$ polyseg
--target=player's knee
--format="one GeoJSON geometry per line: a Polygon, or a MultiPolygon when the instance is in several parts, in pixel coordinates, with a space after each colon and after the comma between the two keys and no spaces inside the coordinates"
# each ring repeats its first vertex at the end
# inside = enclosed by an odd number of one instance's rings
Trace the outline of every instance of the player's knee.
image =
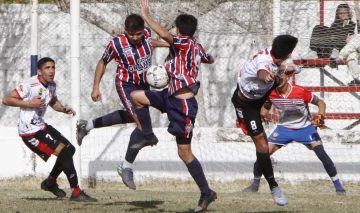
{"type": "Polygon", "coordinates": [[[74,146],[73,146],[70,142],[66,148],[65,146],[66,150],[67,148],[68,150],[72,157],[75,153],[76,151],[76,150],[74,146]]]}
{"type": "Polygon", "coordinates": [[[190,162],[192,161],[194,157],[192,153],[190,145],[191,141],[191,138],[176,137],[176,139],[178,146],[178,154],[181,159],[186,163],[186,162],[190,162]]]}

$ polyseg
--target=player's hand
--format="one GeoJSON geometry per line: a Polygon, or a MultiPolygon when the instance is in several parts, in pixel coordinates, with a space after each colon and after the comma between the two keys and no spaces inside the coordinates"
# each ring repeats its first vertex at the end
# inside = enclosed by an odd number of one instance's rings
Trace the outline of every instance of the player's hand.
{"type": "Polygon", "coordinates": [[[324,115],[320,114],[316,115],[318,116],[315,116],[313,120],[311,121],[315,128],[319,128],[318,127],[321,129],[325,128],[325,120],[324,122],[325,118],[324,115]]]}
{"type": "Polygon", "coordinates": [[[91,94],[91,97],[94,102],[102,101],[101,100],[101,94],[99,90],[93,90],[91,94]]]}
{"type": "Polygon", "coordinates": [[[69,107],[65,107],[63,112],[66,114],[72,114],[74,117],[76,114],[76,113],[73,109],[69,107]]]}
{"type": "Polygon", "coordinates": [[[273,81],[274,81],[275,77],[276,76],[272,73],[267,73],[267,76],[266,74],[264,81],[266,82],[264,83],[269,83],[273,81]]]}
{"type": "Polygon", "coordinates": [[[31,101],[30,102],[32,108],[41,108],[45,107],[45,100],[38,96],[39,97],[37,97],[31,101]]]}
{"type": "Polygon", "coordinates": [[[140,12],[141,16],[145,17],[149,16],[149,4],[148,0],[141,0],[140,5],[140,12]]]}

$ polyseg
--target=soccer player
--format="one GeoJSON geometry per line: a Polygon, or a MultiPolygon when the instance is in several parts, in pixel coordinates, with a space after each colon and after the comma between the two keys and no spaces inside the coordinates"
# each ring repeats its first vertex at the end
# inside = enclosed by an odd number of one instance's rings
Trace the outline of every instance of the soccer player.
{"type": "MultiPolygon", "coordinates": [[[[326,105],[324,101],[314,94],[302,87],[297,85],[292,85],[288,82],[290,78],[291,72],[281,72],[281,83],[276,89],[272,91],[268,99],[263,106],[261,113],[264,117],[268,113],[272,105],[279,111],[279,122],[275,130],[270,135],[268,138],[270,155],[277,151],[277,150],[293,141],[301,143],[308,147],[309,149],[314,151],[317,156],[323,164],[326,171],[333,182],[335,189],[337,195],[344,195],[346,193],[341,184],[335,166],[333,162],[324,149],[320,136],[314,126],[319,127],[324,127],[324,118],[326,105]],[[311,120],[311,115],[308,108],[309,103],[318,106],[318,114],[317,118],[313,120],[313,126],[311,120]]],[[[243,190],[245,192],[257,192],[259,187],[260,181],[262,174],[257,160],[254,165],[254,180],[252,184],[243,190]]]]}
{"type": "Polygon", "coordinates": [[[205,210],[211,202],[217,198],[216,193],[210,189],[200,163],[193,154],[191,150],[191,142],[193,129],[198,107],[195,97],[198,91],[200,84],[196,78],[199,68],[201,62],[208,63],[214,63],[213,57],[206,53],[202,46],[195,40],[193,36],[197,28],[197,20],[194,16],[185,14],[180,15],[176,18],[175,23],[177,31],[177,35],[172,35],[163,27],[150,18],[149,13],[149,5],[148,0],[141,0],[141,14],[149,26],[163,39],[171,45],[170,52],[165,66],[170,76],[170,80],[167,88],[161,91],[153,91],[145,90],[132,92],[131,97],[135,106],[137,115],[142,127],[143,139],[130,148],[134,150],[139,150],[145,146],[151,144],[159,142],[152,130],[151,120],[148,113],[148,106],[154,107],[162,112],[167,114],[169,121],[168,131],[176,137],[179,157],[186,165],[191,175],[200,189],[201,195],[195,212],[200,212],[205,210]]]}
{"type": "Polygon", "coordinates": [[[286,69],[295,71],[295,66],[284,63],[283,62],[290,57],[298,41],[298,39],[290,35],[279,35],[273,40],[272,47],[262,49],[250,60],[243,64],[238,75],[237,87],[233,95],[232,100],[236,113],[238,121],[244,133],[250,136],[255,144],[257,160],[259,163],[260,170],[269,184],[270,190],[275,202],[279,205],[284,205],[288,203],[287,199],[282,193],[275,179],[271,162],[266,134],[262,125],[260,113],[261,108],[272,90],[278,85],[276,74],[279,70],[284,70],[286,69]]]}
{"type": "Polygon", "coordinates": [[[54,81],[55,73],[55,63],[53,59],[46,57],[39,60],[37,64],[38,74],[25,81],[7,95],[3,100],[4,105],[16,107],[20,107],[20,113],[18,123],[18,128],[19,134],[26,146],[46,162],[53,153],[57,158],[54,166],[48,177],[41,184],[41,189],[48,191],[59,197],[65,197],[66,193],[58,187],[57,178],[61,172],[65,173],[72,189],[72,194],[69,200],[78,201],[97,201],[97,199],[91,197],[79,188],[77,175],[73,161],[73,156],[75,152],[75,147],[58,131],[53,127],[45,122],[43,118],[48,106],[51,106],[54,110],[62,113],[76,115],[75,111],[69,107],[64,107],[58,99],[56,93],[56,85],[54,81]]]}
{"type": "MultiPolygon", "coordinates": [[[[130,99],[130,94],[135,90],[149,90],[149,86],[146,83],[145,74],[147,70],[151,65],[153,47],[169,47],[168,43],[151,39],[151,32],[150,28],[144,26],[144,20],[139,14],[131,14],[125,20],[125,32],[114,38],[110,41],[96,67],[93,89],[91,96],[94,102],[101,101],[100,84],[101,79],[106,69],[106,65],[114,59],[118,64],[115,82],[117,91],[122,103],[126,110],[119,110],[106,115],[89,122],[85,120],[79,120],[77,124],[77,140],[80,146],[83,139],[92,128],[97,128],[109,126],[116,124],[131,123],[136,122],[137,126],[131,134],[124,162],[116,169],[125,185],[131,189],[136,190],[136,186],[134,182],[132,165],[139,151],[130,150],[129,147],[142,138],[141,126],[138,120],[132,103],[130,99]]],[[[149,111],[145,112],[150,116],[149,111]]],[[[157,145],[155,143],[148,145],[157,145]]]]}

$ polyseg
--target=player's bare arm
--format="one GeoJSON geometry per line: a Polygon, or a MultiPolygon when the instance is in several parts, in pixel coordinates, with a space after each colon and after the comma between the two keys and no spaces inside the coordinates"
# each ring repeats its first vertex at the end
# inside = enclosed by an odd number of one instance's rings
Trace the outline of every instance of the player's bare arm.
{"type": "Polygon", "coordinates": [[[272,104],[271,102],[265,102],[261,109],[260,113],[262,116],[266,116],[269,112],[271,110],[272,104]]]}
{"type": "Polygon", "coordinates": [[[170,47],[170,44],[166,42],[162,41],[155,40],[151,40],[151,43],[153,47],[170,47]]]}
{"type": "Polygon", "coordinates": [[[268,83],[274,81],[274,74],[269,72],[266,70],[259,70],[258,73],[258,78],[266,83],[268,83]]]}
{"type": "Polygon", "coordinates": [[[43,108],[45,103],[45,101],[39,97],[36,98],[30,101],[23,101],[22,98],[21,100],[14,89],[13,91],[8,94],[3,100],[2,103],[7,106],[19,107],[38,108],[43,108]]]}
{"type": "Polygon", "coordinates": [[[58,97],[54,97],[50,102],[49,104],[54,110],[58,112],[62,112],[66,114],[72,114],[74,117],[76,114],[76,113],[72,108],[63,106],[61,102],[56,98],[58,97]]]}
{"type": "Polygon", "coordinates": [[[317,103],[316,102],[316,106],[318,106],[318,114],[325,115],[326,107],[326,103],[323,101],[325,100],[319,99],[317,103]]]}
{"type": "Polygon", "coordinates": [[[141,15],[151,29],[156,33],[163,39],[168,43],[171,45],[172,43],[173,45],[173,37],[167,30],[152,19],[151,18],[149,14],[149,4],[148,0],[141,0],[140,9],[140,11],[141,15]]]}
{"type": "Polygon", "coordinates": [[[208,61],[203,62],[201,63],[209,64],[213,64],[215,60],[214,60],[213,56],[210,56],[210,60],[208,61]]]}
{"type": "Polygon", "coordinates": [[[99,87],[100,87],[100,82],[104,73],[105,73],[106,67],[106,63],[102,60],[104,59],[100,59],[96,67],[94,79],[93,88],[91,95],[92,99],[94,102],[101,101],[101,95],[99,87]]]}

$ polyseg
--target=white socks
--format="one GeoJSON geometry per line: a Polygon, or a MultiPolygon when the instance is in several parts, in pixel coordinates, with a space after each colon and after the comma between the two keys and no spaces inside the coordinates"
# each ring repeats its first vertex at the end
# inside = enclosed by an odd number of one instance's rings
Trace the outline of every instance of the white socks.
{"type": "Polygon", "coordinates": [[[129,161],[124,160],[122,167],[125,168],[132,168],[132,165],[134,164],[127,162],[129,161]]]}
{"type": "Polygon", "coordinates": [[[89,131],[94,128],[93,121],[91,120],[92,121],[88,121],[88,122],[85,128],[86,128],[87,131],[89,131]]]}

